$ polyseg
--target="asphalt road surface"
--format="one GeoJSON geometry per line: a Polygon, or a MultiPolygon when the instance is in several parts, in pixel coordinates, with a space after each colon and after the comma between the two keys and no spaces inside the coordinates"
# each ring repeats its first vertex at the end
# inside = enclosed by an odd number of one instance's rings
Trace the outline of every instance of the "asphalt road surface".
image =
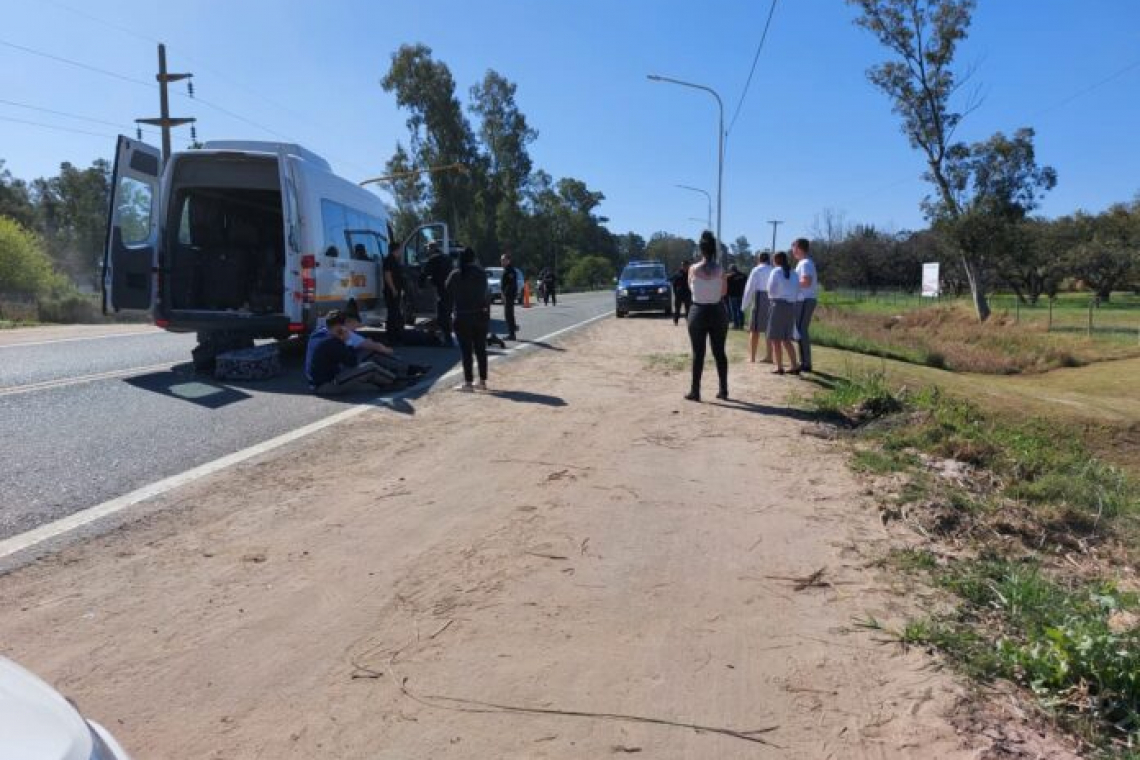
{"type": "MultiPolygon", "coordinates": [[[[44,341],[0,341],[0,539],[10,537],[322,419],[368,399],[357,396],[340,399],[317,398],[308,391],[302,375],[300,355],[285,356],[285,376],[258,383],[221,382],[194,373],[188,361],[195,337],[155,331],[127,332],[109,325],[102,338],[88,329],[70,338],[55,328],[44,341]]],[[[611,292],[560,296],[558,307],[537,307],[518,311],[520,345],[614,309],[611,292]]],[[[432,382],[459,363],[458,349],[410,348],[400,352],[414,362],[432,364],[432,382]]],[[[492,329],[502,336],[501,307],[496,306],[492,329]]]]}

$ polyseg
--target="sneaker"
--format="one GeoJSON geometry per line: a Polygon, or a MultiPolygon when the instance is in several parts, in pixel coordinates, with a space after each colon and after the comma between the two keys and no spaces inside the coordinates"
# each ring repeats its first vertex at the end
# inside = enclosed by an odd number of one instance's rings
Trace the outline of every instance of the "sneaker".
{"type": "Polygon", "coordinates": [[[485,380],[481,380],[475,385],[476,390],[483,391],[487,391],[488,387],[485,380]]]}
{"type": "Polygon", "coordinates": [[[728,400],[728,393],[727,389],[721,389],[716,395],[717,400],[728,400]]]}
{"type": "Polygon", "coordinates": [[[473,392],[474,388],[473,384],[469,382],[464,382],[463,384],[457,387],[457,391],[468,393],[473,392]]]}
{"type": "Polygon", "coordinates": [[[692,391],[683,397],[686,400],[700,403],[700,394],[694,391],[692,391]]]}

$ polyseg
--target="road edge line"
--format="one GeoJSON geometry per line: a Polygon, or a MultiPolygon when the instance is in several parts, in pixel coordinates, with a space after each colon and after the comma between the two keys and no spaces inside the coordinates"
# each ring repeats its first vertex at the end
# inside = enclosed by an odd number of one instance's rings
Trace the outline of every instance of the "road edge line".
{"type": "MultiPolygon", "coordinates": [[[[51,540],[59,538],[140,503],[169,492],[187,484],[264,454],[355,417],[369,410],[390,406],[391,402],[400,400],[416,393],[414,387],[388,397],[359,404],[325,418],[147,485],[125,494],[16,535],[0,540],[0,560],[4,560],[51,540]]],[[[605,312],[535,339],[536,342],[544,342],[612,315],[605,312]]],[[[523,352],[541,348],[531,343],[514,346],[508,353],[492,357],[492,360],[503,360],[523,352]]],[[[429,392],[433,391],[451,378],[461,374],[461,368],[457,367],[438,377],[429,392]]]]}

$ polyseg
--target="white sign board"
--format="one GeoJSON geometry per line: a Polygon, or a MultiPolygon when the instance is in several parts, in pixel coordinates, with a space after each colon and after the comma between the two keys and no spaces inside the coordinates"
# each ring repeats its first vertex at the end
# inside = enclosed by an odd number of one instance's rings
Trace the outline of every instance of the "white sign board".
{"type": "Polygon", "coordinates": [[[940,266],[938,262],[923,263],[921,290],[922,297],[940,297],[940,266]]]}

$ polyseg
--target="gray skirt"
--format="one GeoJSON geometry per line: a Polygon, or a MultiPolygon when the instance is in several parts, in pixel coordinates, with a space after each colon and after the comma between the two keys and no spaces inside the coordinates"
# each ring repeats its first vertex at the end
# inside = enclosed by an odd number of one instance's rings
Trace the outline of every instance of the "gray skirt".
{"type": "Polygon", "coordinates": [[[767,328],[767,339],[772,340],[793,340],[795,325],[795,304],[789,301],[781,300],[776,300],[771,303],[767,328]]]}
{"type": "Polygon", "coordinates": [[[768,293],[761,292],[757,292],[755,296],[749,328],[751,332],[765,332],[768,324],[770,307],[768,293]]]}

